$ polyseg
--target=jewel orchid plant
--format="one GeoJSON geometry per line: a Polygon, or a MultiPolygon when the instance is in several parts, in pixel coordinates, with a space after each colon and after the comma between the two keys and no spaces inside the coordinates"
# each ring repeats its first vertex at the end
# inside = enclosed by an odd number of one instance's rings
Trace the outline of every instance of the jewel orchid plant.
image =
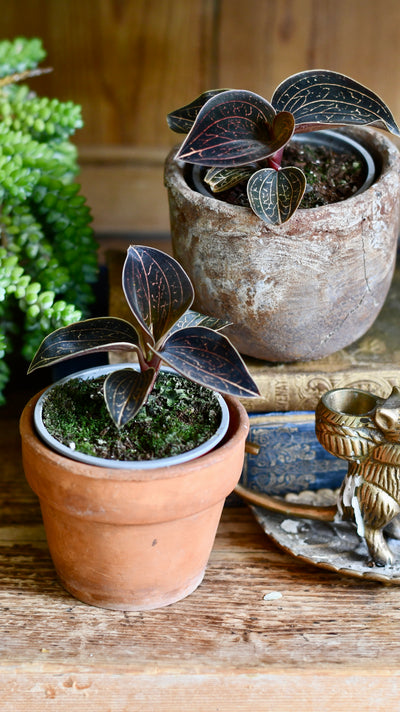
{"type": "Polygon", "coordinates": [[[223,89],[207,91],[187,105],[170,113],[167,118],[168,126],[177,133],[189,133],[176,155],[179,160],[209,168],[204,180],[216,194],[247,180],[247,196],[253,212],[266,223],[278,225],[290,219],[298,208],[306,188],[306,178],[302,170],[295,166],[281,167],[283,150],[294,134],[347,125],[372,126],[387,130],[399,137],[400,131],[389,109],[377,95],[353,79],[334,71],[315,69],[294,74],[282,82],[276,89],[270,102],[251,91],[223,89]]]}
{"type": "Polygon", "coordinates": [[[140,246],[129,246],[122,274],[122,287],[132,314],[132,323],[120,318],[110,316],[87,319],[59,328],[44,338],[31,363],[28,372],[81,355],[107,351],[136,352],[140,368],[139,372],[129,367],[110,373],[104,383],[104,396],[110,416],[118,428],[130,421],[145,403],[152,389],[163,362],[192,381],[220,392],[241,397],[258,396],[259,392],[239,354],[226,336],[219,332],[227,322],[189,310],[194,298],[194,291],[188,275],[174,258],[155,248],[140,246]]]}

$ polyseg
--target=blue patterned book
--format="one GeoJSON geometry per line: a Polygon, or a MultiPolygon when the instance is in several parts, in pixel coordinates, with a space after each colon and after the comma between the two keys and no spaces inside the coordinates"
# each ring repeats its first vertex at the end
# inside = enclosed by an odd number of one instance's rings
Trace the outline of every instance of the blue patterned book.
{"type": "Polygon", "coordinates": [[[347,463],[329,454],[319,443],[315,434],[315,416],[313,412],[272,413],[264,414],[250,414],[250,434],[248,440],[261,446],[258,455],[246,454],[241,483],[251,489],[281,496],[289,491],[297,493],[303,490],[327,488],[334,489],[339,487],[347,470],[347,463]]]}

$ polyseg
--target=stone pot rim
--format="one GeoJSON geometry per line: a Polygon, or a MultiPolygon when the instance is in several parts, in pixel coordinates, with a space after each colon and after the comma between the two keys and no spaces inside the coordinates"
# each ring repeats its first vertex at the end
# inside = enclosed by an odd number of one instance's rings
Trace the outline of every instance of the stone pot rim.
{"type": "Polygon", "coordinates": [[[191,202],[195,201],[199,209],[206,208],[216,213],[223,213],[229,218],[234,218],[241,222],[244,220],[256,230],[265,227],[272,234],[284,233],[288,231],[297,232],[303,224],[310,220],[330,223],[334,214],[340,215],[342,205],[357,201],[368,201],[371,191],[375,190],[377,185],[390,179],[390,173],[396,164],[400,165],[400,153],[398,148],[385,133],[369,127],[355,127],[335,128],[335,132],[346,135],[360,143],[371,153],[376,165],[376,176],[371,185],[365,190],[347,198],[346,200],[312,208],[299,208],[288,222],[277,226],[267,224],[257,217],[249,207],[233,205],[209,196],[204,195],[191,188],[185,177],[185,169],[188,164],[175,157],[181,144],[176,144],[169,152],[165,160],[164,173],[164,183],[168,190],[175,194],[179,194],[185,199],[191,202]]]}

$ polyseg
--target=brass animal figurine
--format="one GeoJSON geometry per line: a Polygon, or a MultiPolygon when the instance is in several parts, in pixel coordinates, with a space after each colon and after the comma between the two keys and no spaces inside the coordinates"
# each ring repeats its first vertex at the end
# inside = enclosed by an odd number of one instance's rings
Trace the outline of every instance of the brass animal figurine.
{"type": "Polygon", "coordinates": [[[400,539],[400,483],[400,389],[394,386],[389,398],[383,399],[365,391],[349,388],[331,390],[322,396],[316,408],[316,434],[319,441],[328,452],[349,462],[347,474],[341,487],[338,502],[338,512],[342,519],[353,519],[357,526],[358,534],[365,539],[373,564],[377,566],[394,564],[394,557],[383,534],[384,530],[392,537],[400,539]]]}

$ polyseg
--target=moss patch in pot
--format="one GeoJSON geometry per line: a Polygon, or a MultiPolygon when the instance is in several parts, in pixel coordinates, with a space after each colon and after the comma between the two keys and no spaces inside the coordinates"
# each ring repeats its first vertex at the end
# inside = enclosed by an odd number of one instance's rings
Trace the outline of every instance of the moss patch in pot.
{"type": "Polygon", "coordinates": [[[148,460],[173,456],[192,449],[200,445],[213,435],[221,422],[221,409],[211,390],[190,381],[176,374],[160,373],[147,402],[132,421],[118,430],[111,419],[104,401],[103,390],[104,377],[88,380],[72,379],[51,389],[43,405],[43,422],[51,435],[71,449],[98,457],[117,460],[148,460]]]}

